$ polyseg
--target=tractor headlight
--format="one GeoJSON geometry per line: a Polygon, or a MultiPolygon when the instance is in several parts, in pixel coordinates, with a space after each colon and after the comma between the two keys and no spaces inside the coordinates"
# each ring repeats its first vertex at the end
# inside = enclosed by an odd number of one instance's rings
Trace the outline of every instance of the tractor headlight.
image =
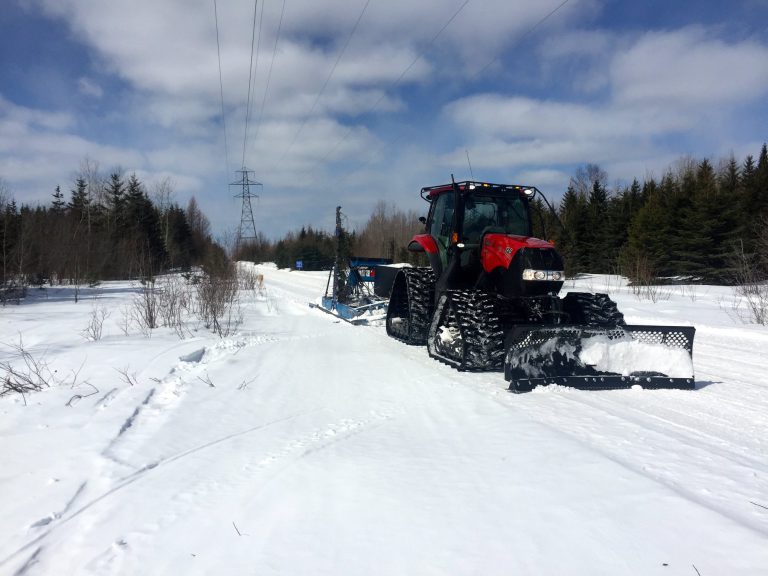
{"type": "Polygon", "coordinates": [[[558,281],[562,280],[564,276],[562,271],[542,270],[525,269],[522,274],[523,280],[536,281],[558,281]]]}

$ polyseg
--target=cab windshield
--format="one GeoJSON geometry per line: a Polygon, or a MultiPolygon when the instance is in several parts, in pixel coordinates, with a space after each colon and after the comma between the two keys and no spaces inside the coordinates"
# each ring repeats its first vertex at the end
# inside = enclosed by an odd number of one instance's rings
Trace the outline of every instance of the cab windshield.
{"type": "Polygon", "coordinates": [[[479,241],[484,233],[500,233],[526,236],[530,234],[530,226],[527,207],[519,195],[492,196],[472,195],[466,197],[463,228],[463,237],[465,242],[474,243],[479,241]]]}

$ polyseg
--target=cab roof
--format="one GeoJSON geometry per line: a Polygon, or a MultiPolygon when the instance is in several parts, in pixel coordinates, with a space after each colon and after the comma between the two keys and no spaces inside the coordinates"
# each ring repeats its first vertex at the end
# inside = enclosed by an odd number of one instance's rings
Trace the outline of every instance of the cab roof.
{"type": "Polygon", "coordinates": [[[502,184],[498,184],[474,181],[464,181],[459,182],[421,188],[420,196],[428,201],[431,201],[442,193],[454,190],[454,185],[460,192],[495,192],[508,193],[512,192],[523,193],[527,190],[538,191],[535,187],[529,186],[502,184]]]}

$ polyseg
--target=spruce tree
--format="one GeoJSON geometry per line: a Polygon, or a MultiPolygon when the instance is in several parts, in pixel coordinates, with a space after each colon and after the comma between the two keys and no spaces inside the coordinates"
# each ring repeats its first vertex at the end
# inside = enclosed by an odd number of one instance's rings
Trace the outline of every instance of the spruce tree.
{"type": "MultiPolygon", "coordinates": [[[[665,276],[685,277],[694,280],[699,280],[707,277],[709,268],[709,259],[714,246],[711,236],[712,223],[709,219],[706,204],[710,191],[701,188],[703,180],[698,177],[702,171],[700,166],[698,172],[691,169],[685,171],[679,184],[679,193],[673,199],[671,207],[673,219],[672,229],[671,256],[668,266],[662,271],[665,276]]],[[[704,177],[712,170],[708,162],[704,168],[704,177]]]]}
{"type": "Polygon", "coordinates": [[[118,237],[122,232],[124,222],[125,186],[120,174],[116,172],[110,175],[110,182],[107,188],[107,197],[109,217],[109,226],[113,236],[118,237]]]}
{"type": "Polygon", "coordinates": [[[608,195],[606,190],[599,180],[595,180],[587,202],[588,224],[584,243],[588,264],[588,271],[594,273],[609,273],[611,267],[610,254],[612,248],[609,235],[608,206],[608,195]]]}
{"type": "Polygon", "coordinates": [[[566,274],[571,275],[586,272],[589,264],[584,242],[588,235],[589,217],[586,198],[576,192],[574,186],[569,186],[560,204],[560,218],[564,227],[563,234],[560,241],[561,251],[565,260],[566,274]]]}
{"type": "Polygon", "coordinates": [[[56,186],[51,207],[51,212],[53,215],[58,217],[63,215],[66,205],[63,194],[61,191],[60,186],[56,186]]]}
{"type": "Polygon", "coordinates": [[[82,178],[78,178],[75,183],[75,187],[71,192],[71,199],[67,206],[75,222],[81,222],[87,219],[87,217],[90,207],[90,198],[87,192],[87,182],[82,178]]]}
{"type": "Polygon", "coordinates": [[[754,189],[755,195],[755,209],[759,218],[768,217],[768,146],[764,143],[761,149],[755,173],[755,185],[754,189]]]}
{"type": "Polygon", "coordinates": [[[612,265],[616,263],[621,264],[620,256],[628,241],[631,224],[643,204],[642,189],[636,178],[630,187],[620,191],[618,195],[610,199],[608,207],[609,259],[612,265]]]}

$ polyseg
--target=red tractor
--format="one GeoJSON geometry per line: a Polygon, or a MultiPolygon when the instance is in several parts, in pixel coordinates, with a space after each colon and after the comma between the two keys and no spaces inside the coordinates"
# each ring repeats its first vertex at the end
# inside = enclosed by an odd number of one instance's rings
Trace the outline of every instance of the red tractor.
{"type": "Polygon", "coordinates": [[[414,237],[407,249],[425,253],[431,266],[423,268],[402,268],[392,283],[386,321],[387,334],[410,345],[427,345],[430,356],[460,370],[503,370],[513,392],[524,392],[538,385],[555,384],[585,388],[626,388],[636,385],[655,388],[694,388],[692,350],[694,327],[627,326],[615,303],[605,294],[569,292],[562,299],[558,295],[565,281],[563,260],[552,243],[533,237],[530,202],[540,192],[534,187],[468,181],[423,188],[420,196],[430,204],[424,233],[414,237]]]}

